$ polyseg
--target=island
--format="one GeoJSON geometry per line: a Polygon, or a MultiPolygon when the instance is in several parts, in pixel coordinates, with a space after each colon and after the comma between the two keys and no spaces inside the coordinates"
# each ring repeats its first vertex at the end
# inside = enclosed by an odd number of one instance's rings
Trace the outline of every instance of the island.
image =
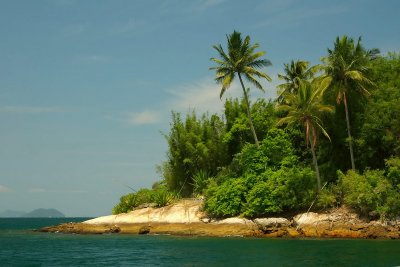
{"type": "Polygon", "coordinates": [[[272,81],[265,68],[272,64],[264,56],[266,51],[256,51],[260,44],[251,42],[250,36],[234,31],[226,36],[227,45],[214,45],[216,56],[211,58],[221,100],[235,81],[242,92],[242,98],[225,98],[223,114],[197,113],[194,109],[185,115],[172,111],[169,132],[163,134],[168,145],[166,160],[157,167],[161,178],[149,188],[138,189],[129,187],[132,192],[122,196],[110,215],[78,223],[65,224],[41,229],[48,232],[93,233],[175,234],[184,235],[293,237],[399,238],[400,202],[400,55],[396,53],[381,54],[377,48],[365,49],[360,38],[356,39],[346,36],[338,36],[319,64],[312,66],[307,60],[290,60],[278,76],[282,83],[277,85],[276,99],[250,98],[253,89],[264,91],[261,81],[272,81]]]}
{"type": "Polygon", "coordinates": [[[0,218],[18,218],[22,217],[29,218],[63,218],[66,216],[65,215],[56,209],[51,208],[49,209],[39,208],[30,212],[26,212],[10,210],[7,210],[1,213],[0,214],[0,218]]]}
{"type": "Polygon", "coordinates": [[[301,237],[320,238],[377,238],[400,239],[400,221],[383,222],[379,221],[367,221],[349,210],[344,208],[332,210],[326,213],[319,213],[311,212],[298,214],[292,217],[285,218],[281,217],[257,218],[252,220],[240,217],[233,217],[220,220],[210,219],[201,209],[204,200],[196,199],[183,199],[173,204],[159,208],[147,207],[137,209],[127,213],[99,217],[79,223],[66,223],[55,226],[45,227],[37,231],[43,232],[85,234],[107,234],[111,233],[128,234],[142,234],[194,236],[243,237],[278,237],[297,238],[301,237]]]}

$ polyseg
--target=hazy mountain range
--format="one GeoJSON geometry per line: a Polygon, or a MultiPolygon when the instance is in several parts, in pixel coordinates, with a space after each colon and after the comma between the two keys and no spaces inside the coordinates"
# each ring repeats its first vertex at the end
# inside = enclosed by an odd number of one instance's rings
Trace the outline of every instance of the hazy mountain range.
{"type": "Polygon", "coordinates": [[[15,218],[23,217],[30,218],[44,218],[42,217],[49,218],[60,218],[65,217],[65,215],[59,211],[55,209],[46,209],[40,208],[34,210],[30,212],[26,212],[11,210],[7,210],[5,211],[0,213],[0,217],[15,218]]]}

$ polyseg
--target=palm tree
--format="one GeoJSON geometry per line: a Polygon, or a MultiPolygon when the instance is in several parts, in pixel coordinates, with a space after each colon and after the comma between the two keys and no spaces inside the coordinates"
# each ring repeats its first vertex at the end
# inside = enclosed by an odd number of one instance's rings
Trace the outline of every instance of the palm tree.
{"type": "Polygon", "coordinates": [[[346,36],[340,37],[342,38],[337,37],[332,50],[328,48],[328,56],[323,58],[325,73],[322,78],[331,85],[330,87],[335,91],[337,104],[344,104],[345,113],[348,138],[351,162],[352,170],[355,170],[354,154],[353,149],[353,144],[350,127],[348,101],[349,91],[358,92],[365,96],[371,95],[370,94],[367,88],[374,85],[372,81],[368,79],[367,71],[369,62],[377,57],[379,49],[365,50],[361,44],[361,36],[358,40],[356,44],[353,39],[346,36]]]}
{"type": "Polygon", "coordinates": [[[319,169],[317,159],[315,152],[315,148],[317,144],[319,131],[320,131],[330,140],[329,135],[323,127],[320,115],[325,112],[330,112],[331,114],[334,110],[333,106],[325,105],[321,102],[323,93],[327,87],[327,84],[323,84],[319,82],[309,82],[305,81],[305,82],[300,83],[296,93],[286,93],[283,95],[285,104],[278,105],[278,110],[286,112],[286,116],[282,118],[278,121],[278,125],[286,124],[288,125],[295,124],[299,124],[303,127],[307,146],[310,145],[314,165],[316,173],[318,192],[321,188],[321,185],[319,169]]]}
{"type": "Polygon", "coordinates": [[[286,82],[277,86],[278,90],[279,88],[278,95],[278,99],[277,97],[278,102],[282,102],[284,94],[288,92],[291,93],[296,93],[302,81],[308,81],[313,78],[316,73],[320,70],[320,65],[309,67],[309,62],[300,60],[295,61],[291,60],[290,64],[284,64],[284,70],[285,74],[278,74],[278,78],[286,82]]]}
{"type": "Polygon", "coordinates": [[[258,70],[263,67],[272,65],[270,61],[266,59],[261,59],[261,57],[265,55],[265,51],[255,52],[259,45],[258,43],[251,45],[249,35],[243,40],[240,32],[234,31],[233,33],[227,36],[227,54],[224,50],[221,45],[214,45],[213,47],[218,53],[220,58],[211,58],[211,60],[218,64],[217,66],[209,68],[216,71],[216,77],[215,79],[217,83],[223,85],[220,94],[220,99],[225,92],[231,85],[236,75],[238,76],[243,92],[245,101],[247,106],[247,114],[249,121],[249,125],[257,147],[259,146],[258,140],[251,117],[249,97],[243,82],[242,75],[252,84],[257,88],[264,92],[264,89],[256,78],[263,78],[271,82],[271,78],[265,73],[258,70]]]}

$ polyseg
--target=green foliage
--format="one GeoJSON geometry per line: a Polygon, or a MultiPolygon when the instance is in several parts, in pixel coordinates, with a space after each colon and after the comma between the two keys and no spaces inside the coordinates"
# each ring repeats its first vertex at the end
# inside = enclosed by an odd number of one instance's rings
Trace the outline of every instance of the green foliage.
{"type": "Polygon", "coordinates": [[[317,209],[326,210],[326,209],[338,206],[340,203],[340,189],[337,185],[332,185],[329,187],[321,190],[318,196],[317,200],[316,205],[315,205],[317,209]]]}
{"type": "Polygon", "coordinates": [[[172,203],[171,202],[179,197],[178,195],[172,192],[167,190],[168,189],[164,187],[153,191],[152,200],[152,202],[154,202],[156,207],[162,207],[172,203]]]}
{"type": "Polygon", "coordinates": [[[400,196],[399,192],[395,190],[389,180],[384,175],[384,171],[376,170],[366,170],[363,175],[357,173],[353,171],[348,171],[346,175],[341,172],[338,173],[340,181],[340,184],[343,195],[343,203],[357,210],[362,214],[367,216],[371,214],[376,213],[383,219],[391,218],[400,215],[400,196]]]}
{"type": "Polygon", "coordinates": [[[272,128],[267,133],[259,148],[252,144],[247,144],[243,147],[242,151],[235,156],[231,165],[232,170],[239,176],[246,173],[252,173],[259,174],[268,169],[279,169],[281,164],[287,164],[292,162],[295,160],[294,151],[288,135],[282,129],[272,128]]]}
{"type": "Polygon", "coordinates": [[[397,158],[391,158],[386,160],[387,172],[387,177],[388,179],[392,184],[395,188],[397,190],[400,192],[400,157],[395,157],[397,158]]]}
{"type": "Polygon", "coordinates": [[[314,194],[314,172],[308,168],[300,167],[291,145],[289,137],[283,130],[274,128],[267,133],[265,138],[258,149],[254,144],[248,144],[244,146],[241,152],[236,155],[231,165],[230,171],[220,185],[213,183],[208,187],[206,195],[205,209],[211,216],[221,217],[242,215],[248,217],[262,216],[267,214],[284,212],[290,210],[294,210],[301,209],[311,202],[312,197],[314,194]]]}
{"type": "Polygon", "coordinates": [[[166,186],[159,186],[155,189],[141,189],[134,193],[130,193],[125,195],[120,198],[120,202],[111,210],[113,214],[125,213],[133,210],[134,208],[144,204],[152,204],[157,207],[162,207],[170,204],[173,200],[177,198],[176,194],[173,193],[167,190],[166,186]]]}
{"type": "Polygon", "coordinates": [[[219,186],[214,183],[210,185],[206,193],[206,201],[204,205],[204,209],[211,215],[217,217],[226,217],[239,215],[241,211],[242,207],[245,202],[245,195],[248,189],[246,186],[245,179],[236,178],[232,178],[227,180],[220,185],[219,186]]]}
{"type": "Polygon", "coordinates": [[[311,169],[294,167],[288,168],[284,167],[277,171],[270,171],[263,173],[264,179],[251,188],[246,197],[246,203],[243,210],[243,216],[250,217],[262,216],[274,213],[279,213],[290,210],[297,210],[305,208],[312,200],[315,191],[313,190],[314,178],[314,173],[311,169]]]}
{"type": "Polygon", "coordinates": [[[120,202],[112,209],[113,214],[125,213],[131,211],[133,208],[145,203],[151,203],[152,199],[153,191],[149,189],[141,189],[135,193],[130,193],[125,195],[120,198],[120,202]]]}
{"type": "MultiPolygon", "coordinates": [[[[226,133],[223,138],[228,147],[228,152],[231,160],[235,154],[239,153],[245,144],[254,142],[251,133],[248,118],[246,112],[246,104],[244,99],[236,99],[226,99],[224,106],[224,113],[226,121],[226,133]]],[[[264,139],[267,133],[275,124],[276,117],[275,116],[275,109],[273,103],[267,102],[263,99],[259,99],[251,106],[251,115],[253,119],[254,126],[257,136],[262,140],[264,139]]]]}
{"type": "Polygon", "coordinates": [[[202,170],[201,170],[194,174],[192,181],[193,179],[192,187],[193,185],[193,193],[198,194],[202,194],[203,192],[206,188],[209,182],[210,177],[209,177],[208,173],[202,170]]]}
{"type": "Polygon", "coordinates": [[[380,58],[374,62],[372,70],[374,71],[374,78],[377,84],[378,89],[371,92],[371,96],[365,107],[365,113],[359,114],[361,122],[360,133],[356,141],[359,150],[362,152],[359,160],[363,168],[370,167],[383,169],[385,165],[384,159],[395,156],[400,156],[400,63],[400,55],[396,54],[389,54],[389,56],[380,58]]]}
{"type": "Polygon", "coordinates": [[[193,178],[199,171],[203,171],[212,176],[216,175],[219,167],[227,164],[228,158],[227,148],[226,144],[222,142],[222,137],[225,133],[225,126],[221,119],[216,115],[209,116],[204,114],[199,120],[194,112],[187,115],[185,121],[182,121],[180,114],[173,112],[170,132],[166,137],[169,146],[168,159],[161,167],[161,172],[169,190],[177,192],[184,196],[190,196],[193,191],[193,178]]]}

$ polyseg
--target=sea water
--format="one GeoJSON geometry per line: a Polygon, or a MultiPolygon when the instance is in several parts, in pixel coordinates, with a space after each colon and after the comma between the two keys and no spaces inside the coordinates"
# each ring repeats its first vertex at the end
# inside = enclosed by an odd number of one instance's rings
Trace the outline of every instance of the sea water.
{"type": "Polygon", "coordinates": [[[85,235],[54,233],[43,233],[32,231],[41,227],[65,222],[85,220],[80,218],[46,219],[35,219],[21,218],[13,219],[5,218],[0,220],[0,266],[158,266],[395,266],[400,265],[400,240],[357,240],[335,239],[273,239],[228,237],[222,238],[166,236],[160,235],[131,235],[119,234],[85,235]]]}

